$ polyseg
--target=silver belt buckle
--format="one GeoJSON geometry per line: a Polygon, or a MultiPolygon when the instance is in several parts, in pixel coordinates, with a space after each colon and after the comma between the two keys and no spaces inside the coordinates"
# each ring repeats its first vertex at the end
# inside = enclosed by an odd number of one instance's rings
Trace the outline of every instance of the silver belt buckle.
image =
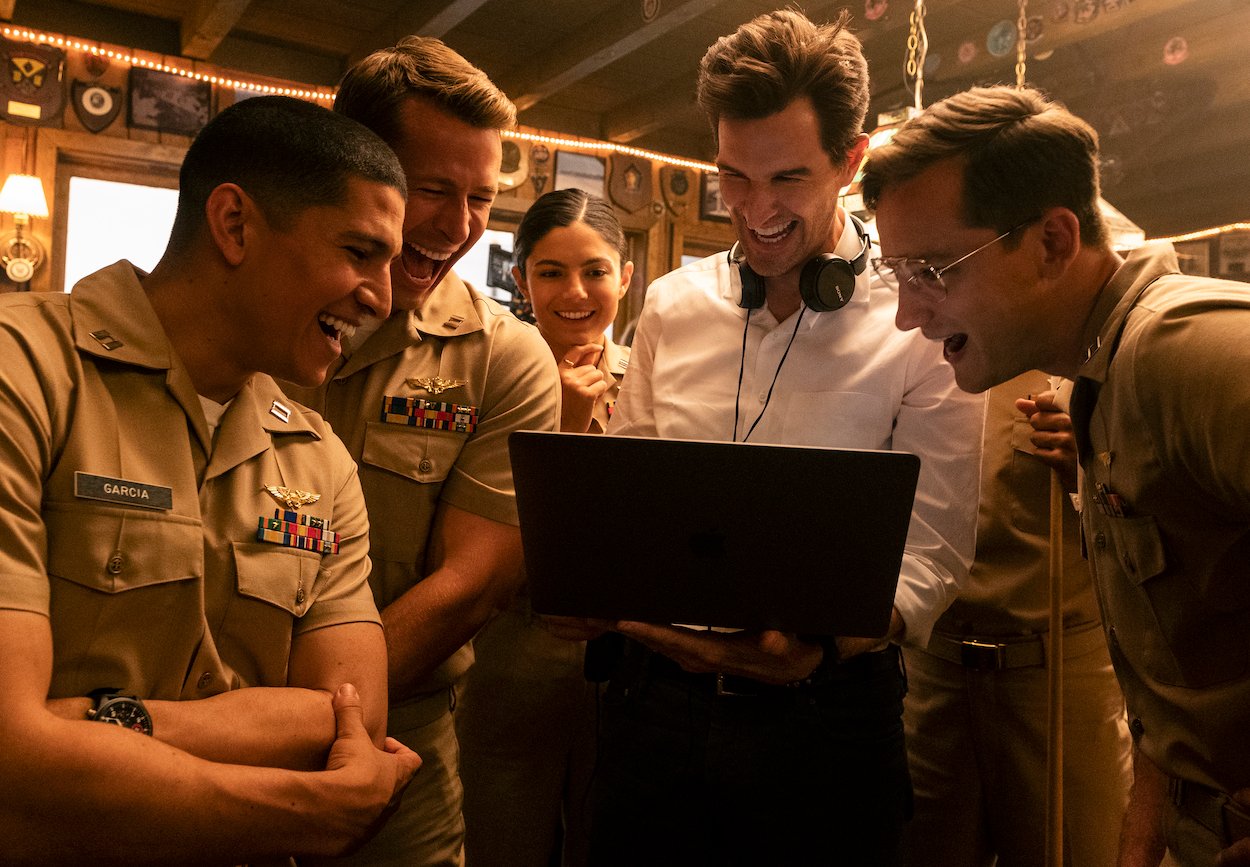
{"type": "Polygon", "coordinates": [[[1006,644],[985,642],[970,639],[961,641],[960,645],[961,653],[961,664],[967,668],[984,671],[1000,670],[1006,667],[1006,644]]]}

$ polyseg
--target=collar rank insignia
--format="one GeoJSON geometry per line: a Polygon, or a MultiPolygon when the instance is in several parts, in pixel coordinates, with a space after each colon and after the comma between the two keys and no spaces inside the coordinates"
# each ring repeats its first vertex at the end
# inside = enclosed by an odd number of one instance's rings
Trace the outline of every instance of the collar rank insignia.
{"type": "Polygon", "coordinates": [[[422,389],[434,395],[438,395],[447,390],[464,386],[467,382],[462,380],[447,379],[437,376],[432,377],[419,377],[406,379],[405,384],[414,389],[422,389]]]}
{"type": "Polygon", "coordinates": [[[297,511],[300,507],[318,502],[322,496],[318,493],[298,490],[281,486],[263,485],[263,490],[288,509],[297,511]]]}
{"type": "Polygon", "coordinates": [[[113,337],[109,331],[105,330],[99,330],[90,332],[90,336],[94,339],[104,348],[110,352],[123,346],[123,342],[113,337]]]}

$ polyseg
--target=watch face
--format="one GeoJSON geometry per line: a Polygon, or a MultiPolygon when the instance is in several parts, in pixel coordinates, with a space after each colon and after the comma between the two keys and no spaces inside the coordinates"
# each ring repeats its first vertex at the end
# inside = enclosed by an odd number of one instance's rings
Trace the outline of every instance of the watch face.
{"type": "Polygon", "coordinates": [[[152,735],[152,727],[151,720],[145,708],[138,701],[124,697],[117,697],[104,702],[96,714],[95,720],[118,726],[131,729],[142,734],[152,735]]]}

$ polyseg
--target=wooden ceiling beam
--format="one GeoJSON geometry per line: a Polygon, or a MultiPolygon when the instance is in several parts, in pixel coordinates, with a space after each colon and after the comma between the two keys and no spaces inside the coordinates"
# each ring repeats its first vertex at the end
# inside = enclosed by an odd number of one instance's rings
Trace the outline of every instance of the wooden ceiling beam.
{"type": "Polygon", "coordinates": [[[682,126],[697,121],[699,112],[695,99],[695,88],[696,72],[692,69],[688,75],[671,79],[662,87],[642,95],[603,116],[601,134],[610,141],[624,143],[633,141],[640,137],[669,126],[682,126]]]}
{"type": "Polygon", "coordinates": [[[548,96],[569,86],[722,4],[727,0],[685,0],[668,8],[650,23],[641,23],[638,17],[639,5],[637,0],[623,0],[546,53],[551,59],[539,64],[521,80],[509,83],[504,88],[512,97],[519,111],[524,111],[548,96]]]}
{"type": "Polygon", "coordinates": [[[420,29],[413,31],[423,35],[441,38],[461,22],[485,4],[486,0],[454,0],[444,7],[440,12],[420,26],[420,29]]]}
{"type": "Polygon", "coordinates": [[[489,0],[452,0],[444,3],[415,3],[407,2],[400,5],[393,16],[376,27],[354,45],[347,56],[349,66],[375,50],[393,44],[401,38],[411,34],[441,38],[486,4],[489,0]]]}
{"type": "Polygon", "coordinates": [[[240,19],[250,4],[250,0],[197,0],[182,18],[180,28],[181,54],[186,57],[207,60],[240,19]]]}
{"type": "MultiPolygon", "coordinates": [[[[604,115],[600,133],[611,142],[627,143],[669,126],[688,126],[705,122],[695,100],[695,91],[698,74],[697,61],[680,75],[669,78],[664,85],[638,97],[604,115]]],[[[813,21],[821,22],[837,14],[842,4],[833,0],[822,0],[808,5],[808,15],[813,21]]],[[[881,38],[882,28],[856,33],[866,47],[874,38],[881,38]]],[[[896,22],[889,22],[883,30],[889,32],[901,26],[896,22]]],[[[856,29],[857,22],[852,18],[852,30],[856,29]]],[[[903,15],[903,27],[908,18],[903,15]]]]}
{"type": "MultiPolygon", "coordinates": [[[[688,126],[705,122],[695,100],[695,88],[699,69],[697,63],[692,65],[681,75],[670,77],[664,85],[634,99],[612,111],[605,113],[602,123],[601,134],[610,141],[627,143],[669,126],[688,126]]],[[[851,28],[866,47],[887,34],[907,25],[908,18],[905,13],[900,20],[885,21],[882,26],[865,29],[862,21],[852,19],[851,28]]],[[[843,4],[830,0],[809,4],[808,16],[819,23],[833,17],[843,4]]]]}

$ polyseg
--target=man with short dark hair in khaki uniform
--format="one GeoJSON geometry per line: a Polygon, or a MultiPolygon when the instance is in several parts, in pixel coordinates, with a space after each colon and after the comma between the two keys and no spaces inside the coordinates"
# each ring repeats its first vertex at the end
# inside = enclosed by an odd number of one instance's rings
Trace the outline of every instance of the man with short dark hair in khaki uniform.
{"type": "Polygon", "coordinates": [[[377,51],[346,73],[334,109],[367,125],[396,149],[410,188],[405,216],[403,250],[391,267],[395,313],[374,332],[355,335],[321,389],[290,392],[325,416],[357,462],[370,516],[371,584],[384,623],[389,657],[389,733],[423,756],[423,769],[385,830],[356,855],[355,863],[413,866],[459,864],[464,831],[457,745],[452,716],[456,684],[473,660],[468,642],[493,612],[507,603],[522,581],[521,545],[507,445],[508,433],[520,429],[556,430],[559,420],[559,377],[550,351],[536,330],[499,305],[472,292],[450,269],[483,234],[497,190],[501,150],[500,130],[513,125],[516,109],[483,73],[435,38],[408,37],[393,48],[377,51]]]}
{"type": "Polygon", "coordinates": [[[367,316],[384,316],[389,308],[388,263],[398,250],[405,181],[391,151],[366,129],[307,102],[273,96],[243,102],[215,118],[192,144],[182,170],[179,208],[168,250],[150,275],[122,261],[78,282],[73,293],[9,295],[0,301],[0,688],[0,827],[5,863],[237,863],[298,854],[341,853],[374,830],[419,766],[420,758],[393,741],[380,751],[386,701],[383,636],[367,588],[367,520],[353,463],[321,419],[286,398],[266,373],[316,385],[339,352],[339,338],[367,316]]]}

